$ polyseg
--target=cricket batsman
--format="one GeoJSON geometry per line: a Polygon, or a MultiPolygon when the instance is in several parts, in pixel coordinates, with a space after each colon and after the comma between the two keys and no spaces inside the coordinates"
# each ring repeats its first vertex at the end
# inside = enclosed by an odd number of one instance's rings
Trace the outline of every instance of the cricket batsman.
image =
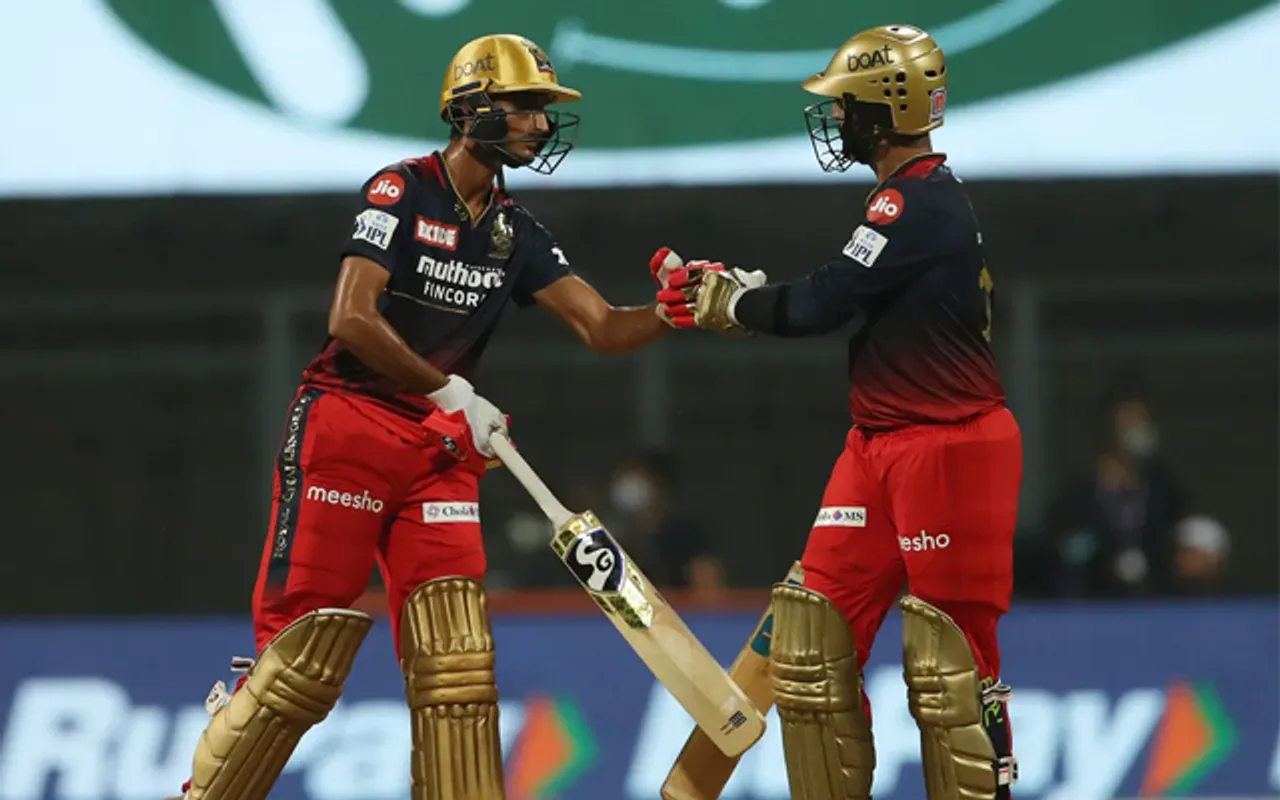
{"type": "MultiPolygon", "coordinates": [[[[469,380],[509,300],[519,306],[541,305],[560,319],[593,351],[631,351],[658,338],[670,325],[653,306],[614,308],[573,271],[551,233],[504,191],[503,169],[522,168],[551,173],[573,146],[578,117],[548,107],[579,99],[580,93],[561,84],[545,51],[522,36],[504,34],[479,37],[459,50],[446,69],[439,107],[451,139],[444,151],[386,166],[366,181],[342,258],[329,318],[329,338],[307,369],[287,415],[273,483],[273,511],[252,599],[257,656],[232,692],[219,681],[206,703],[213,717],[198,744],[183,800],[264,800],[303,734],[332,710],[372,620],[348,608],[364,591],[376,560],[388,591],[390,619],[412,718],[412,797],[416,800],[493,800],[504,797],[493,645],[481,581],[487,569],[478,510],[479,483],[492,454],[488,436],[507,429],[508,420],[469,380]]],[[[663,249],[651,266],[660,287],[672,263],[663,249]]]]}
{"type": "Polygon", "coordinates": [[[909,709],[920,730],[925,787],[929,800],[1007,800],[1016,775],[997,635],[997,622],[1009,608],[1012,588],[1012,548],[1022,468],[1021,434],[1006,401],[991,349],[992,280],[985,263],[982,236],[965,190],[932,146],[929,133],[943,124],[948,78],[944,54],[927,32],[902,24],[866,30],[843,43],[825,70],[803,81],[804,89],[825,99],[805,109],[814,151],[827,172],[865,163],[878,177],[848,242],[833,258],[797,280],[768,284],[764,276],[703,261],[677,269],[658,298],[677,325],[730,333],[797,337],[822,335],[852,321],[848,363],[852,428],[834,465],[803,554],[804,586],[779,584],[773,589],[774,631],[771,668],[792,796],[798,800],[868,800],[875,760],[869,706],[860,677],[878,629],[905,584],[903,663],[909,709]]]}

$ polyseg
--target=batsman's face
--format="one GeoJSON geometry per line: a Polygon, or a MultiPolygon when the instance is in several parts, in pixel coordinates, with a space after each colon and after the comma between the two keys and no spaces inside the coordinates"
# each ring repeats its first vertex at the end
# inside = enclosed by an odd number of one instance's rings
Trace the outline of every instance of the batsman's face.
{"type": "Polygon", "coordinates": [[[551,126],[545,110],[551,99],[548,95],[530,92],[515,94],[495,99],[495,105],[507,113],[509,149],[518,157],[532,159],[551,135],[551,126]]]}

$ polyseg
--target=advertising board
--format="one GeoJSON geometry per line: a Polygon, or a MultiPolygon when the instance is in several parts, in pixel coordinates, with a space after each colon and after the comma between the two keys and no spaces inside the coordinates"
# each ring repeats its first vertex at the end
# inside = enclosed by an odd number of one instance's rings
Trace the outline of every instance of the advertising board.
{"type": "MultiPolygon", "coordinates": [[[[1266,604],[1017,609],[1002,626],[1006,682],[1013,686],[1012,717],[1021,772],[1018,800],[1102,800],[1139,797],[1280,797],[1280,690],[1277,686],[1280,612],[1266,604]]],[[[203,697],[230,657],[252,646],[246,621],[157,621],[0,623],[0,800],[152,800],[172,793],[186,777],[193,744],[206,722],[203,697]]],[[[500,618],[495,621],[504,755],[511,800],[652,800],[689,730],[689,719],[605,620],[591,615],[500,618]]],[[[380,619],[357,661],[344,697],[330,717],[305,736],[272,796],[281,800],[404,800],[408,797],[409,725],[387,623],[380,619]]],[[[900,663],[900,621],[895,612],[887,621],[866,673],[878,753],[876,800],[923,800],[917,730],[906,710],[900,663]]],[[[746,755],[724,794],[725,800],[785,800],[788,796],[776,715],[770,714],[767,736],[746,755]]],[[[755,614],[690,615],[691,627],[724,663],[732,658],[755,623],[755,614]]]]}

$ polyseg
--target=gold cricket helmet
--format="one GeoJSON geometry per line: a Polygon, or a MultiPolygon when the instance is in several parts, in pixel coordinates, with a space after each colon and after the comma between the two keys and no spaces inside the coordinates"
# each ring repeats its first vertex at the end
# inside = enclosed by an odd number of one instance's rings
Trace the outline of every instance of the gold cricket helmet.
{"type": "Polygon", "coordinates": [[[490,95],[532,91],[549,93],[553,98],[552,102],[571,102],[581,98],[580,92],[559,84],[553,65],[544,50],[531,40],[515,34],[495,34],[481,37],[468,42],[455,54],[445,73],[439,109],[444,113],[450,102],[471,94],[486,93],[490,95]]]}
{"type": "Polygon", "coordinates": [[[441,118],[450,125],[454,135],[467,135],[506,166],[525,167],[546,174],[553,171],[575,143],[579,116],[557,110],[545,110],[544,105],[576,101],[581,97],[580,92],[560,84],[551,61],[543,49],[527,38],[513,34],[494,34],[468,41],[454,56],[445,72],[440,99],[441,118]],[[544,114],[548,122],[548,131],[510,139],[507,117],[514,114],[544,114]],[[510,147],[518,142],[534,142],[537,148],[532,158],[519,156],[510,147]],[[506,96],[518,103],[529,101],[529,106],[506,111],[494,103],[495,98],[506,96]]]}
{"type": "Polygon", "coordinates": [[[870,28],[845,41],[824,70],[803,81],[803,89],[829,99],[805,109],[811,139],[820,163],[827,171],[842,171],[855,162],[870,163],[877,137],[889,133],[906,136],[919,136],[943,125],[946,103],[947,81],[945,58],[941,49],[927,31],[907,25],[896,24],[870,28]],[[833,113],[838,102],[841,107],[841,114],[833,113]]]}

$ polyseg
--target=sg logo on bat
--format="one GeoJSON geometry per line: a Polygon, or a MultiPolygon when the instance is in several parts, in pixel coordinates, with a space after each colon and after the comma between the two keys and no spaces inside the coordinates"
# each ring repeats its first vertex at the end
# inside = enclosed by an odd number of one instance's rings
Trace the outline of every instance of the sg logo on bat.
{"type": "Polygon", "coordinates": [[[654,605],[646,590],[647,582],[628,562],[627,555],[591,511],[574,516],[560,528],[552,541],[553,549],[605,613],[620,618],[633,629],[646,630],[652,624],[655,612],[654,605]]]}
{"type": "Polygon", "coordinates": [[[597,592],[616,592],[621,588],[624,578],[624,559],[612,539],[605,531],[598,529],[586,533],[578,534],[569,552],[566,562],[579,580],[591,590],[597,592]]]}

